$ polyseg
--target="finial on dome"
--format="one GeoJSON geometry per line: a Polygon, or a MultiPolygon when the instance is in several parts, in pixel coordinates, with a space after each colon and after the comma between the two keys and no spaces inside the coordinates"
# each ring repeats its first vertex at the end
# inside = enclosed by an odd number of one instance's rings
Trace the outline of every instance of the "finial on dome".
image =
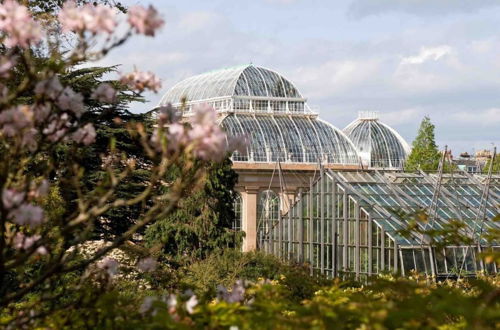
{"type": "Polygon", "coordinates": [[[377,111],[362,111],[358,112],[358,119],[363,120],[378,120],[379,118],[379,112],[377,111]]]}

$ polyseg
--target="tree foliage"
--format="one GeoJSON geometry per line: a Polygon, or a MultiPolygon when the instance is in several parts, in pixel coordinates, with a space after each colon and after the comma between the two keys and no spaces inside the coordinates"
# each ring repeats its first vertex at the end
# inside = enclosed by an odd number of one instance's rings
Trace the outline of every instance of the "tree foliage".
{"type": "Polygon", "coordinates": [[[483,169],[483,173],[485,174],[489,173],[490,166],[494,166],[492,168],[492,173],[500,173],[500,156],[497,154],[494,161],[491,158],[487,161],[484,168],[483,169]],[[493,165],[491,165],[492,161],[493,161],[493,165]]]}
{"type": "MultiPolygon", "coordinates": [[[[129,102],[144,100],[138,95],[116,80],[103,79],[116,72],[117,67],[91,67],[69,71],[62,79],[75,90],[86,96],[85,101],[86,106],[89,110],[81,119],[85,121],[92,123],[96,131],[96,142],[82,149],[78,154],[72,154],[65,152],[59,154],[68,157],[66,164],[78,163],[84,169],[83,182],[88,191],[106,177],[106,162],[114,161],[114,158],[120,158],[124,154],[136,160],[136,166],[117,189],[116,198],[131,198],[141,191],[150,178],[150,163],[145,154],[142,146],[133,127],[136,123],[140,123],[151,130],[151,119],[148,115],[131,113],[128,109],[129,102]],[[113,104],[104,104],[93,100],[89,95],[102,83],[110,84],[117,91],[116,100],[113,104]],[[113,154],[109,154],[110,146],[113,150],[113,154]]],[[[100,221],[96,223],[95,233],[97,237],[112,238],[125,232],[139,217],[144,208],[145,204],[141,203],[116,208],[104,214],[100,221]]],[[[66,184],[63,195],[69,207],[68,212],[73,212],[76,207],[76,192],[66,184]]]]}
{"type": "Polygon", "coordinates": [[[178,262],[203,258],[216,250],[239,247],[242,236],[242,232],[236,232],[231,229],[232,222],[235,216],[233,204],[234,200],[234,187],[237,181],[237,175],[231,167],[233,163],[228,159],[221,163],[210,163],[206,169],[206,176],[203,189],[198,192],[192,194],[181,202],[173,213],[167,217],[160,219],[146,230],[145,241],[149,247],[161,244],[164,255],[178,262]]]}
{"type": "Polygon", "coordinates": [[[438,169],[440,158],[440,153],[436,144],[434,131],[435,127],[431,122],[429,117],[426,116],[422,121],[416,137],[412,145],[412,150],[405,164],[405,171],[412,172],[419,170],[428,171],[434,171],[438,169]]]}

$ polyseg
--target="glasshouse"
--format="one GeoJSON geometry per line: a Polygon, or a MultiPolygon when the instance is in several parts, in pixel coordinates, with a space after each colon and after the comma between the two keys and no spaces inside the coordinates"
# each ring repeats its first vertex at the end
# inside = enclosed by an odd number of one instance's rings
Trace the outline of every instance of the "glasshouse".
{"type": "Polygon", "coordinates": [[[406,158],[410,151],[409,145],[396,131],[387,125],[379,121],[377,113],[373,112],[360,112],[359,117],[344,129],[345,133],[355,145],[365,167],[383,169],[402,169],[404,165],[406,158]]]}
{"type": "Polygon", "coordinates": [[[318,163],[359,165],[360,158],[353,144],[342,131],[322,120],[308,106],[306,101],[292,83],[273,71],[251,65],[247,65],[214,71],[189,78],[177,84],[168,91],[159,105],[171,103],[174,107],[181,108],[184,100],[184,116],[189,117],[194,105],[207,103],[214,107],[220,115],[221,125],[230,135],[247,136],[249,141],[248,151],[243,154],[237,152],[233,154],[233,161],[241,162],[264,163],[282,162],[289,163],[318,163]]]}
{"type": "Polygon", "coordinates": [[[206,73],[185,79],[172,87],[161,100],[160,106],[170,103],[183,112],[185,119],[189,118],[195,105],[208,103],[217,110],[220,124],[231,136],[248,136],[249,143],[246,154],[236,152],[232,155],[233,167],[239,176],[236,192],[234,230],[245,230],[244,251],[260,249],[281,257],[309,263],[313,271],[329,275],[352,274],[360,278],[386,271],[396,271],[406,274],[415,271],[435,276],[468,275],[478,271],[497,272],[497,265],[482,263],[477,253],[485,249],[498,247],[485,241],[486,231],[499,226],[491,219],[497,214],[500,201],[500,177],[462,174],[404,174],[400,172],[410,151],[408,144],[395,130],[380,121],[375,113],[363,113],[342,131],[318,118],[318,114],[311,110],[303,96],[291,82],[275,72],[250,64],[206,73]],[[469,226],[461,231],[471,238],[471,244],[440,247],[428,235],[416,232],[404,233],[417,211],[428,213],[428,221],[420,223],[420,231],[444,229],[454,219],[463,221],[469,226]]]}
{"type": "Polygon", "coordinates": [[[278,197],[271,192],[262,195],[259,205],[258,245],[260,249],[287,259],[310,263],[313,271],[332,276],[351,274],[361,279],[386,271],[396,271],[406,275],[413,271],[440,277],[472,275],[479,271],[497,273],[499,265],[483,263],[477,253],[483,250],[500,248],[500,242],[489,242],[485,239],[490,228],[500,229],[499,223],[492,220],[500,208],[500,176],[471,175],[463,173],[457,174],[411,174],[375,171],[353,172],[341,172],[328,170],[320,171],[320,176],[310,188],[300,192],[296,202],[287,213],[280,214],[278,197]],[[431,239],[427,234],[430,229],[443,230],[453,219],[460,220],[467,225],[460,232],[472,240],[469,245],[439,246],[439,238],[431,239]],[[419,223],[420,231],[406,232],[414,216],[423,210],[429,217],[419,223]]]}

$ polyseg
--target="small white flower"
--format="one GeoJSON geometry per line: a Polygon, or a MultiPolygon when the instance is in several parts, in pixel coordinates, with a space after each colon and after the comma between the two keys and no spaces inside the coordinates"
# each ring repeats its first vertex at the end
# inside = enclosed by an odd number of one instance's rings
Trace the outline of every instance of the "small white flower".
{"type": "Polygon", "coordinates": [[[168,309],[175,308],[177,305],[177,298],[175,294],[169,294],[166,300],[167,307],[170,308],[168,309]]]}
{"type": "Polygon", "coordinates": [[[198,303],[198,299],[197,299],[196,295],[192,295],[189,300],[186,301],[185,305],[186,309],[189,314],[193,314],[194,310],[198,303]]]}

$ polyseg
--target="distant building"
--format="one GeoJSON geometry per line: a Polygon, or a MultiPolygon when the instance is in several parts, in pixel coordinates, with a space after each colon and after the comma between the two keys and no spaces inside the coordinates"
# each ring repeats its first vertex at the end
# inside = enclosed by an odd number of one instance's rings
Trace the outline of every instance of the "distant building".
{"type": "Polygon", "coordinates": [[[483,170],[487,162],[492,156],[490,150],[482,150],[475,153],[475,156],[472,156],[466,152],[461,153],[458,158],[455,159],[450,155],[453,164],[456,165],[459,170],[464,171],[471,174],[476,173],[481,173],[483,170]]]}

